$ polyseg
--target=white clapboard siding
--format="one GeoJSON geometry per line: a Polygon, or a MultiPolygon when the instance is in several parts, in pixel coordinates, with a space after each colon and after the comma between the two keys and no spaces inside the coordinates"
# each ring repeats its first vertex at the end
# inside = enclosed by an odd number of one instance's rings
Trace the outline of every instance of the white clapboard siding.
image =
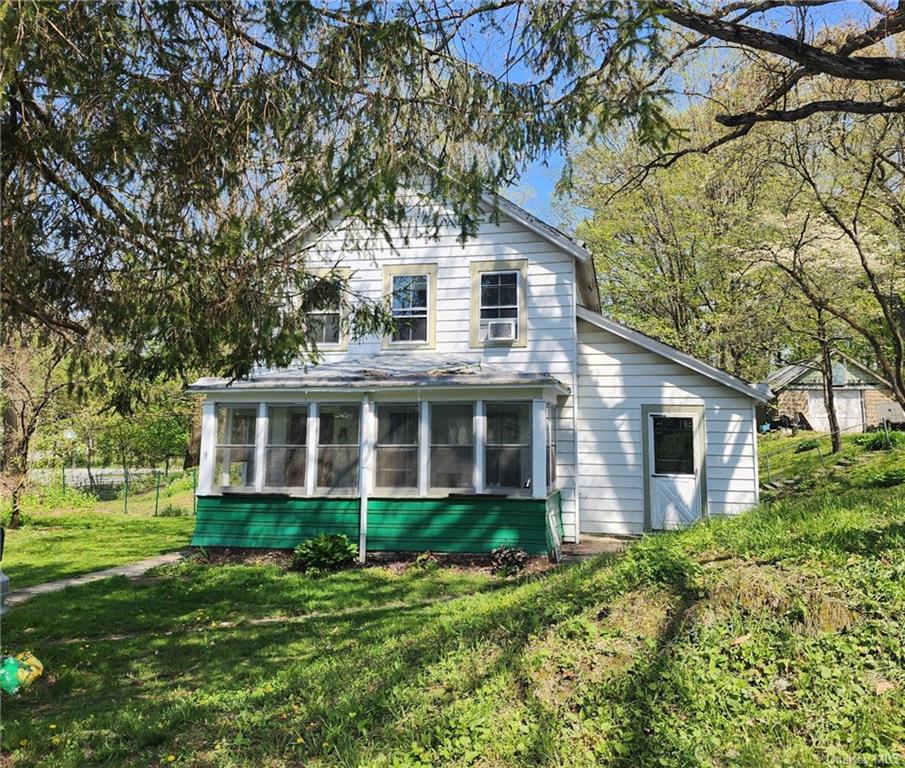
{"type": "MultiPolygon", "coordinates": [[[[515,221],[502,216],[497,224],[489,220],[481,225],[476,237],[461,244],[457,227],[442,228],[436,237],[424,237],[412,232],[391,231],[392,246],[381,236],[370,236],[356,223],[335,217],[326,231],[300,246],[300,255],[310,269],[338,266],[351,270],[350,287],[352,294],[379,301],[384,291],[383,268],[395,264],[437,264],[436,308],[436,353],[455,354],[518,371],[553,374],[574,391],[576,363],[574,330],[576,298],[574,255],[564,252],[515,221]],[[511,348],[471,348],[470,326],[471,277],[470,261],[527,259],[528,263],[526,303],[527,317],[527,346],[511,348]]],[[[575,496],[575,427],[572,397],[561,398],[557,410],[557,473],[561,492],[565,540],[574,540],[576,533],[575,496]]],[[[383,349],[382,338],[370,337],[350,342],[345,352],[323,352],[324,361],[378,353],[383,349]]]]}
{"type": "Polygon", "coordinates": [[[704,406],[705,422],[707,507],[709,514],[735,514],[754,505],[757,497],[756,453],[751,400],[733,389],[581,320],[578,325],[578,444],[581,532],[637,535],[644,529],[643,427],[641,406],[667,404],[704,406]]]}

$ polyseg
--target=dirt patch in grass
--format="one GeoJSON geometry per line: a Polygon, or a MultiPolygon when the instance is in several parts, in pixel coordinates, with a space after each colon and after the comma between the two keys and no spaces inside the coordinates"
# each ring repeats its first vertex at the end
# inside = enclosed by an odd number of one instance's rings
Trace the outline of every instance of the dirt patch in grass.
{"type": "Polygon", "coordinates": [[[707,597],[694,607],[695,618],[708,624],[722,620],[729,611],[738,610],[747,615],[769,613],[790,619],[794,629],[801,634],[813,636],[822,632],[840,632],[856,622],[858,617],[849,607],[844,595],[835,588],[813,576],[773,565],[752,563],[743,560],[729,559],[707,562],[704,567],[707,581],[707,597]]]}
{"type": "Polygon", "coordinates": [[[529,673],[525,677],[525,686],[531,695],[553,709],[565,707],[583,691],[626,673],[635,665],[639,658],[655,646],[664,633],[679,602],[679,596],[667,590],[651,588],[632,591],[610,603],[597,605],[580,615],[561,623],[534,640],[526,655],[529,673]]]}

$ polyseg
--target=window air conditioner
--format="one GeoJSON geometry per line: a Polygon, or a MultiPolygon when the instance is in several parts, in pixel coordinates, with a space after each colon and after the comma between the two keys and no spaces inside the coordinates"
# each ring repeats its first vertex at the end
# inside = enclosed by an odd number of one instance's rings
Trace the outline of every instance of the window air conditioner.
{"type": "Polygon", "coordinates": [[[488,325],[488,339],[492,341],[501,341],[514,340],[516,337],[516,327],[515,320],[502,320],[498,321],[491,321],[488,325]]]}

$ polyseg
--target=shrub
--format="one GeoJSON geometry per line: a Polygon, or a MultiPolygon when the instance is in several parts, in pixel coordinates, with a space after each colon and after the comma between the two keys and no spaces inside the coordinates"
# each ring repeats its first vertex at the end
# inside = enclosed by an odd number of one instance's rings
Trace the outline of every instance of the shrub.
{"type": "Polygon", "coordinates": [[[508,577],[517,574],[525,568],[529,560],[529,556],[527,552],[521,548],[515,547],[500,546],[491,551],[492,565],[492,574],[499,576],[508,577]]]}
{"type": "Polygon", "coordinates": [[[893,468],[873,475],[868,478],[867,483],[869,486],[882,488],[896,486],[905,483],[905,468],[893,468]]]}
{"type": "Polygon", "coordinates": [[[190,514],[188,510],[179,507],[172,504],[168,504],[158,510],[157,517],[184,517],[190,514]]]}
{"type": "Polygon", "coordinates": [[[874,432],[856,436],[854,442],[869,451],[889,450],[891,448],[905,447],[905,433],[896,431],[889,432],[888,437],[885,432],[881,431],[874,432]]]}
{"type": "Polygon", "coordinates": [[[431,573],[436,571],[441,567],[436,557],[430,552],[419,553],[409,566],[409,569],[416,571],[421,571],[425,573],[431,573]]]}
{"type": "Polygon", "coordinates": [[[323,572],[339,570],[354,563],[358,552],[357,548],[344,534],[321,534],[304,541],[295,548],[293,555],[292,569],[306,572],[323,572]]]}
{"type": "Polygon", "coordinates": [[[795,453],[801,453],[817,449],[819,444],[817,438],[814,438],[803,441],[797,445],[795,449],[795,453]]]}

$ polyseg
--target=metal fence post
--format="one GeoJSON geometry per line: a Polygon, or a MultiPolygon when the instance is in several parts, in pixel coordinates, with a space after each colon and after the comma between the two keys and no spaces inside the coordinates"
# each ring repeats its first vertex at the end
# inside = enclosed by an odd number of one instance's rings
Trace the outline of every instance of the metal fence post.
{"type": "Polygon", "coordinates": [[[155,476],[156,486],[155,499],[154,516],[158,515],[159,500],[160,490],[160,474],[159,470],[155,470],[155,476]]]}
{"type": "Polygon", "coordinates": [[[127,512],[128,501],[129,483],[129,479],[128,470],[124,470],[124,514],[128,513],[127,512]]]}
{"type": "Polygon", "coordinates": [[[65,492],[66,487],[65,462],[62,466],[62,488],[65,492]]]}

